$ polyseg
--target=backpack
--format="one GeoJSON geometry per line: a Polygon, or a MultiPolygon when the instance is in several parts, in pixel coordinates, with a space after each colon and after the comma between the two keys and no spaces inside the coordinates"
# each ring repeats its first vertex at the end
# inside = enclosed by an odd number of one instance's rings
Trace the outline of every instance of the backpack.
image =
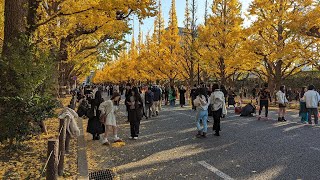
{"type": "Polygon", "coordinates": [[[149,91],[148,90],[145,94],[145,100],[146,104],[151,104],[153,101],[153,92],[149,91]]]}

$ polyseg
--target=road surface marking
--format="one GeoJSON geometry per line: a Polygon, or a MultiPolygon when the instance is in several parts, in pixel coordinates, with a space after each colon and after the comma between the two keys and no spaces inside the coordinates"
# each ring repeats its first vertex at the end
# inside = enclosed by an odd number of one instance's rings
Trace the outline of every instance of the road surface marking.
{"type": "Polygon", "coordinates": [[[320,151],[320,148],[313,147],[309,147],[312,149],[318,151],[320,151]]]}
{"type": "Polygon", "coordinates": [[[226,180],[235,180],[226,174],[222,172],[216,168],[212,166],[204,161],[199,161],[198,163],[205,167],[206,168],[220,177],[226,180]]]}

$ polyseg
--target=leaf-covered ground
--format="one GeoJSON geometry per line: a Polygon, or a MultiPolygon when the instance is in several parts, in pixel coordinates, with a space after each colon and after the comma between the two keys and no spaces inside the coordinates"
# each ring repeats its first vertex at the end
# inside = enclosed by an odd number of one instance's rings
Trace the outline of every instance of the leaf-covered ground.
{"type": "MultiPolygon", "coordinates": [[[[38,136],[33,136],[30,140],[23,142],[23,148],[17,151],[10,153],[6,150],[2,144],[0,144],[0,179],[6,179],[10,180],[17,179],[45,179],[45,172],[44,170],[42,177],[41,174],[47,159],[47,140],[52,138],[56,138],[58,134],[59,124],[59,120],[56,118],[50,118],[45,121],[48,132],[47,134],[42,134],[38,136]]],[[[65,156],[65,166],[64,177],[60,177],[63,179],[75,179],[77,170],[76,149],[77,143],[75,138],[70,141],[70,154],[65,156]]],[[[60,99],[63,105],[67,105],[70,101],[70,97],[68,98],[60,99]]],[[[56,110],[57,114],[61,109],[60,108],[56,110]]]]}

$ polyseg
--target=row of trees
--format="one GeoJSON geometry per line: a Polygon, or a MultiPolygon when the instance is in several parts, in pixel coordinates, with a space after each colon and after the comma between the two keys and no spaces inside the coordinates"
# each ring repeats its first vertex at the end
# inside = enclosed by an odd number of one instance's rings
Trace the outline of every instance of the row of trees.
{"type": "Polygon", "coordinates": [[[94,82],[101,82],[110,81],[115,82],[132,79],[141,81],[168,80],[181,80],[186,81],[190,85],[194,84],[199,73],[204,81],[213,78],[224,84],[236,79],[256,73],[262,80],[269,82],[272,89],[278,87],[286,78],[299,72],[305,67],[311,65],[319,68],[319,22],[320,2],[315,0],[282,0],[268,1],[254,0],[251,4],[247,16],[254,19],[250,27],[244,27],[244,21],[241,15],[241,3],[237,0],[216,0],[212,3],[210,16],[206,14],[204,24],[196,26],[195,9],[195,0],[186,0],[187,6],[185,13],[184,27],[180,29],[180,37],[178,27],[175,6],[175,0],[172,0],[168,26],[166,29],[163,21],[160,0],[158,13],[154,23],[154,31],[152,35],[147,34],[143,41],[141,33],[136,47],[134,37],[129,51],[123,51],[116,61],[111,62],[101,71],[97,72],[94,82]],[[196,70],[199,64],[200,71],[196,70]]]}
{"type": "Polygon", "coordinates": [[[64,86],[70,84],[74,75],[79,79],[83,78],[101,62],[107,61],[113,54],[117,54],[123,46],[125,34],[130,33],[129,17],[133,14],[140,19],[156,15],[156,0],[141,0],[137,1],[119,0],[112,0],[108,1],[102,0],[79,1],[69,0],[1,0],[0,32],[2,49],[0,60],[0,69],[1,73],[0,82],[1,86],[0,93],[0,141],[5,141],[9,138],[11,143],[21,140],[39,129],[39,125],[43,127],[42,121],[47,117],[52,115],[52,111],[56,104],[55,100],[56,96],[55,89],[56,85],[64,86]]]}

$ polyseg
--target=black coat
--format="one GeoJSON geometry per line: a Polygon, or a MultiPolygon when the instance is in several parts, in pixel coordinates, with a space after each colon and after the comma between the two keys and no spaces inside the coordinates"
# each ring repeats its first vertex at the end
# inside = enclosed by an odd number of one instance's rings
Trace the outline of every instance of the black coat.
{"type": "Polygon", "coordinates": [[[96,113],[92,118],[89,118],[87,129],[87,132],[94,135],[95,134],[101,134],[105,132],[105,126],[101,123],[99,119],[100,115],[101,112],[98,109],[100,105],[103,101],[101,94],[101,91],[97,91],[95,95],[95,99],[93,99],[90,101],[91,107],[96,113]]]}
{"type": "Polygon", "coordinates": [[[186,90],[185,89],[181,89],[179,90],[180,98],[180,105],[185,105],[186,101],[185,103],[185,96],[186,90]]]}
{"type": "Polygon", "coordinates": [[[129,115],[128,113],[130,123],[131,122],[136,121],[140,121],[142,119],[143,113],[143,103],[142,99],[140,95],[138,95],[135,99],[135,109],[130,109],[130,105],[127,103],[130,102],[130,96],[127,96],[126,101],[125,99],[125,103],[128,109],[129,115]]]}

